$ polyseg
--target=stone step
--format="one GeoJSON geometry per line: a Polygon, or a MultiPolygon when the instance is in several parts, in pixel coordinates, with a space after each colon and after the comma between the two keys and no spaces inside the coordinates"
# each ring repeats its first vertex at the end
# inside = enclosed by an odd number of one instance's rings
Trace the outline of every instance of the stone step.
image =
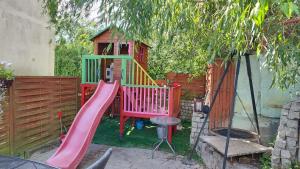
{"type": "MultiPolygon", "coordinates": [[[[241,156],[257,154],[266,153],[266,152],[271,153],[272,149],[271,147],[266,147],[262,145],[253,142],[247,141],[249,140],[232,138],[231,137],[228,149],[228,155],[227,153],[228,158],[233,157],[237,157],[241,156]]],[[[224,156],[225,152],[224,154],[226,142],[226,138],[227,137],[215,135],[217,136],[203,136],[202,135],[201,140],[209,145],[215,149],[224,156]]]]}

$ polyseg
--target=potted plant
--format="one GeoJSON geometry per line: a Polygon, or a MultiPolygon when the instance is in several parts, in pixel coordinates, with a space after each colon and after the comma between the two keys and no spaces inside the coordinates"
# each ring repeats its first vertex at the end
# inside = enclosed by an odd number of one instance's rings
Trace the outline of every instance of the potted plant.
{"type": "Polygon", "coordinates": [[[0,64],[0,87],[2,88],[6,88],[10,87],[13,81],[14,76],[13,71],[11,68],[11,63],[5,61],[1,61],[0,64]]]}

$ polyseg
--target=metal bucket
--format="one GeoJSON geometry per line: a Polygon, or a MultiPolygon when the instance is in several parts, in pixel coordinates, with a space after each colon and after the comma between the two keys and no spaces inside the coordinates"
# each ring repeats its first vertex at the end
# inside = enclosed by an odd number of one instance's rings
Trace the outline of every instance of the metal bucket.
{"type": "Polygon", "coordinates": [[[165,127],[157,126],[157,134],[159,139],[162,139],[167,137],[167,128],[165,127]]]}

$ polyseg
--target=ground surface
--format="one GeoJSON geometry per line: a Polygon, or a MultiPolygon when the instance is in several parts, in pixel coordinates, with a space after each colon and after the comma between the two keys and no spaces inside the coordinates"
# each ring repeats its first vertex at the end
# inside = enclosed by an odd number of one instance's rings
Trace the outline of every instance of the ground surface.
{"type": "MultiPolygon", "coordinates": [[[[127,122],[123,139],[119,140],[119,118],[114,118],[104,117],[101,122],[97,130],[93,140],[93,144],[89,147],[89,150],[78,168],[85,168],[101,157],[109,147],[113,147],[112,155],[107,165],[106,169],[141,169],[139,168],[147,169],[199,169],[203,168],[198,164],[201,161],[194,162],[194,165],[187,166],[182,163],[183,155],[186,154],[189,148],[189,140],[191,122],[182,122],[182,130],[178,131],[173,138],[173,144],[178,155],[175,160],[171,153],[168,153],[169,149],[164,144],[161,149],[155,153],[154,159],[151,158],[151,150],[154,143],[158,141],[156,130],[156,126],[152,125],[149,121],[145,121],[145,126],[142,130],[138,130],[130,124],[130,120],[127,122]]],[[[39,150],[32,155],[30,159],[35,161],[44,162],[54,153],[57,146],[49,146],[39,150]]]]}
{"type": "MultiPolygon", "coordinates": [[[[193,165],[184,165],[182,162],[183,156],[179,155],[175,159],[173,155],[169,153],[165,152],[159,151],[155,153],[154,159],[151,158],[151,150],[144,149],[138,148],[130,148],[112,147],[113,149],[112,154],[107,164],[106,169],[142,169],[140,168],[147,169],[201,169],[204,168],[197,163],[195,161],[193,165]]],[[[79,168],[85,168],[90,165],[95,161],[100,158],[109,147],[109,146],[93,144],[89,148],[88,152],[85,156],[80,165],[79,168]]],[[[56,151],[54,150],[58,147],[53,146],[47,147],[37,151],[29,158],[32,160],[41,162],[45,163],[45,161],[56,151]]]]}
{"type": "MultiPolygon", "coordinates": [[[[124,136],[122,140],[119,139],[119,118],[112,118],[104,117],[100,123],[93,140],[93,143],[119,147],[124,147],[141,148],[152,149],[153,144],[158,140],[156,131],[156,127],[150,121],[145,121],[145,127],[141,130],[137,129],[131,125],[131,119],[126,123],[125,132],[124,136]]],[[[172,144],[175,148],[176,152],[181,155],[185,155],[188,151],[190,146],[189,147],[189,142],[191,130],[191,123],[186,121],[182,121],[182,130],[178,130],[174,136],[172,144]]],[[[162,145],[162,150],[169,151],[166,145],[162,145]]]]}

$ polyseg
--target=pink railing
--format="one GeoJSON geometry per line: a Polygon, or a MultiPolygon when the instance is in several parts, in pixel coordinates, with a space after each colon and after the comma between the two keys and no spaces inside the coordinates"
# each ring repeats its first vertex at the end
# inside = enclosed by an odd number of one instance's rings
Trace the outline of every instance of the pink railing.
{"type": "MultiPolygon", "coordinates": [[[[121,107],[122,107],[120,115],[120,135],[123,136],[124,132],[125,122],[129,117],[140,118],[149,118],[159,116],[167,116],[178,117],[180,110],[180,101],[181,89],[180,85],[174,84],[170,87],[147,86],[143,85],[132,85],[122,86],[121,95],[121,107]]],[[[168,139],[171,143],[172,133],[172,128],[170,125],[168,135],[168,139]]]]}
{"type": "Polygon", "coordinates": [[[148,86],[150,87],[140,86],[132,86],[134,87],[123,86],[124,98],[124,111],[127,112],[132,113],[149,114],[153,114],[168,115],[169,111],[169,100],[168,102],[169,93],[170,89],[167,87],[154,87],[148,86]]]}
{"type": "Polygon", "coordinates": [[[142,114],[149,115],[155,115],[170,116],[177,117],[180,112],[180,101],[181,89],[180,85],[175,84],[171,87],[165,87],[143,86],[123,86],[123,97],[124,95],[123,104],[123,108],[124,112],[131,113],[136,113],[142,115],[142,114]]]}

